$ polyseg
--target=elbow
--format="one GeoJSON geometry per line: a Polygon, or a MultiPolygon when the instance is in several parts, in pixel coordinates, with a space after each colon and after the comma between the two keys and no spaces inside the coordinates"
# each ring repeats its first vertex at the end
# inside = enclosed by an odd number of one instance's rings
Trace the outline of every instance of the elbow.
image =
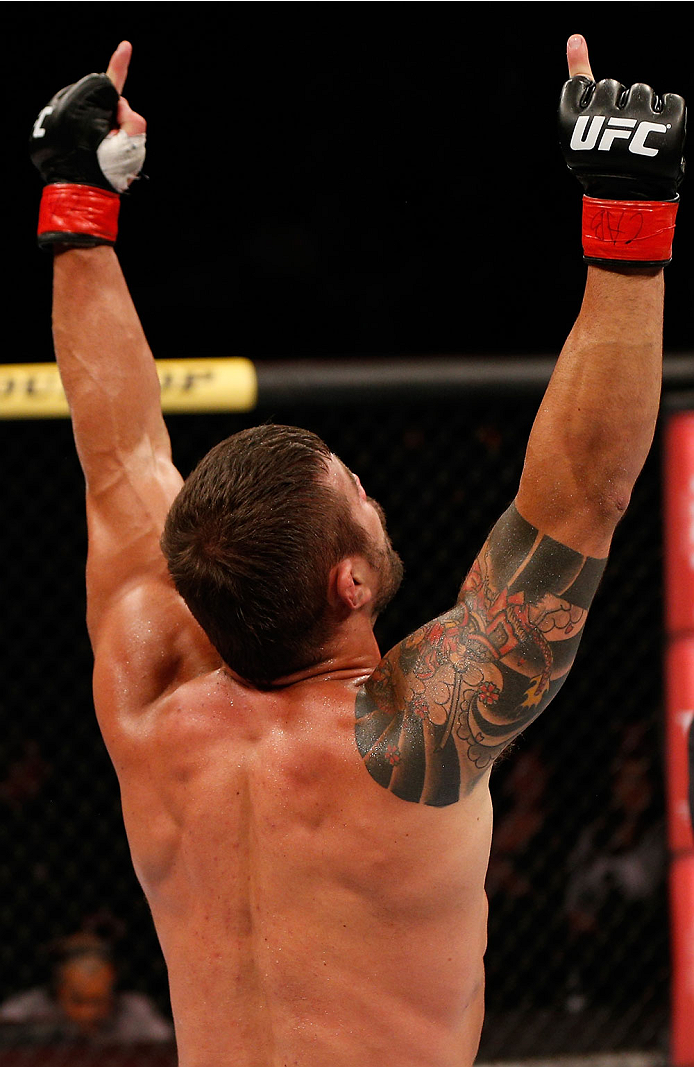
{"type": "Polygon", "coordinates": [[[620,479],[609,478],[603,481],[585,481],[581,484],[576,484],[572,497],[573,501],[573,510],[582,512],[588,521],[598,528],[605,530],[614,529],[627,511],[631,498],[633,484],[620,479]]]}
{"type": "Polygon", "coordinates": [[[632,486],[611,482],[602,485],[584,486],[575,499],[573,511],[573,520],[566,516],[567,523],[582,531],[582,537],[591,544],[586,548],[587,554],[601,556],[606,554],[616,528],[622,519],[630,503],[632,486]]]}
{"type": "Polygon", "coordinates": [[[631,498],[631,491],[624,491],[613,496],[609,503],[611,508],[617,516],[618,521],[626,511],[629,505],[631,498]]]}
{"type": "Polygon", "coordinates": [[[629,505],[635,484],[646,456],[639,447],[625,448],[623,442],[599,437],[591,442],[593,447],[586,449],[573,440],[565,449],[566,463],[557,462],[555,468],[558,477],[570,491],[571,499],[582,502],[588,512],[594,514],[596,520],[615,525],[623,516],[629,505]]]}
{"type": "Polygon", "coordinates": [[[604,469],[601,476],[586,477],[583,483],[585,492],[589,502],[598,515],[603,515],[607,518],[613,518],[615,524],[620,520],[628,508],[637,476],[620,466],[604,469]]]}

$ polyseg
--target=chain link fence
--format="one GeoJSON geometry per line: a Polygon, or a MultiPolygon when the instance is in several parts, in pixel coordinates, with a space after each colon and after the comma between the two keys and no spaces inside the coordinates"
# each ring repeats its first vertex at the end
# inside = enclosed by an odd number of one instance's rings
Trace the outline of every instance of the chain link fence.
{"type": "MultiPolygon", "coordinates": [[[[661,743],[661,559],[659,450],[657,441],[623,522],[571,677],[547,713],[531,726],[492,774],[496,821],[488,881],[490,908],[486,1020],[479,1060],[629,1050],[664,1050],[667,1041],[668,943],[661,743]]],[[[102,936],[113,946],[121,989],[144,994],[164,1018],[168,1012],[165,969],[144,898],[133,873],[120,815],[117,782],[96,727],[91,698],[91,657],[84,625],[85,531],[82,482],[67,422],[0,423],[6,465],[5,522],[0,532],[5,566],[2,647],[4,657],[0,757],[0,999],[47,984],[55,941],[80,931],[102,936]]],[[[491,526],[515,494],[537,398],[512,399],[489,394],[470,401],[430,401],[426,405],[379,403],[256,411],[250,416],[177,416],[169,419],[176,462],[184,473],[220,438],[263,419],[305,425],[322,435],[385,508],[391,535],[405,562],[406,582],[378,627],[382,649],[453,604],[460,583],[491,526]]],[[[44,1049],[31,1061],[16,1028],[1,1027],[0,1064],[44,1063],[59,1067],[107,1063],[104,1053],[44,1049]]],[[[137,1063],[176,1063],[162,1047],[137,1063]]],[[[114,1051],[113,1064],[136,1062],[114,1051]]]]}

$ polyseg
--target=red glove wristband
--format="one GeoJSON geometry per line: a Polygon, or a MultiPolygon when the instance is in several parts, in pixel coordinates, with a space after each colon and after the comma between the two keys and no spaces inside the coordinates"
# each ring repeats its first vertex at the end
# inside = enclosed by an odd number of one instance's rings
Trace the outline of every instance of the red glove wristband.
{"type": "Polygon", "coordinates": [[[117,236],[120,199],[119,194],[88,185],[61,183],[45,185],[39,212],[38,239],[40,245],[59,244],[86,247],[99,244],[114,244],[117,236]]]}
{"type": "Polygon", "coordinates": [[[662,265],[668,263],[671,259],[678,200],[668,201],[623,201],[599,199],[583,196],[582,232],[584,256],[589,261],[615,261],[640,265],[662,265]]]}

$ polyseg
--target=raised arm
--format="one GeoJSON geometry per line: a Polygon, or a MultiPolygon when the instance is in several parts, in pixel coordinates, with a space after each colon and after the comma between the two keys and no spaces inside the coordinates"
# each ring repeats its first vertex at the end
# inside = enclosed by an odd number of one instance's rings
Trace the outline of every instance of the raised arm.
{"type": "Polygon", "coordinates": [[[88,528],[88,625],[94,650],[98,653],[105,629],[108,633],[108,655],[117,661],[131,655],[118,636],[139,631],[156,616],[169,622],[178,600],[170,586],[159,543],[167,511],[183,480],[171,463],[170,445],[160,406],[160,390],[155,364],[114,251],[119,197],[137,174],[144,155],[145,120],[133,111],[121,95],[131,55],[131,46],[124,41],[114,53],[106,75],[90,75],[60,92],[40,114],[33,132],[32,156],[47,183],[40,212],[39,242],[54,252],[53,329],[56,356],[70,408],[76,445],[86,481],[88,528]],[[116,626],[108,625],[121,612],[116,626]]]}
{"type": "MultiPolygon", "coordinates": [[[[558,361],[532,430],[517,498],[495,526],[464,583],[455,609],[416,632],[386,656],[359,698],[355,736],[366,765],[375,780],[404,799],[440,806],[453,803],[482,779],[499,753],[546,707],[565,680],[577,652],[589,608],[601,576],[616,525],[623,514],[652,441],[658,409],[661,374],[663,290],[662,265],[668,258],[672,234],[648,234],[648,213],[656,217],[655,230],[662,231],[679,181],[684,120],[682,98],[663,98],[662,107],[671,109],[672,126],[656,121],[660,111],[640,119],[641,108],[652,107],[652,92],[639,85],[627,96],[616,83],[593,83],[584,38],[574,37],[567,47],[571,80],[564,89],[584,106],[597,98],[600,128],[615,115],[614,128],[636,138],[640,122],[648,123],[656,146],[636,141],[654,155],[623,152],[616,160],[591,153],[599,188],[589,188],[584,217],[584,247],[590,263],[582,307],[558,361]],[[672,160],[658,186],[651,172],[665,136],[673,128],[672,160]],[[615,109],[635,101],[635,108],[622,112],[615,109]]],[[[577,148],[580,165],[588,165],[590,149],[577,148]]],[[[586,128],[578,111],[563,120],[586,128]]],[[[595,182],[595,173],[582,181],[595,182]]]]}
{"type": "Polygon", "coordinates": [[[159,542],[167,511],[181,484],[181,477],[172,465],[169,440],[161,413],[159,386],[155,366],[113,249],[104,246],[92,249],[71,249],[55,254],[53,329],[56,356],[71,412],[77,450],[85,477],[88,526],[88,626],[94,642],[106,608],[130,583],[164,574],[159,542]]]}
{"type": "MultiPolygon", "coordinates": [[[[662,326],[664,285],[662,265],[639,267],[639,259],[609,259],[616,246],[607,239],[600,253],[606,256],[600,266],[589,265],[582,309],[561,353],[532,430],[516,504],[521,514],[533,525],[581,553],[606,557],[616,524],[623,515],[653,439],[659,405],[662,364],[662,326]]],[[[569,71],[573,78],[593,82],[584,38],[575,35],[568,42],[569,71]]],[[[622,251],[629,251],[629,239],[636,231],[637,222],[628,223],[620,205],[624,198],[613,195],[614,216],[628,233],[622,251]]],[[[609,115],[609,89],[618,83],[600,82],[595,95],[604,95],[604,106],[595,110],[609,115]]],[[[650,164],[654,157],[629,153],[635,178],[642,162],[650,164]]],[[[603,151],[607,157],[625,142],[603,151]]],[[[660,143],[656,130],[652,143],[660,143]]],[[[610,192],[620,192],[626,182],[610,192]]],[[[584,211],[584,228],[589,223],[584,211]]]]}
{"type": "MultiPolygon", "coordinates": [[[[169,439],[161,412],[159,384],[154,361],[111,243],[95,244],[88,248],[70,247],[70,236],[55,240],[53,318],[54,346],[62,380],[70,406],[76,443],[92,504],[112,480],[114,467],[126,456],[137,456],[146,441],[143,458],[151,456],[170,461],[169,439]]],[[[121,135],[134,141],[145,136],[146,121],[131,109],[121,94],[126,79],[131,53],[130,43],[122,42],[112,57],[106,75],[113,85],[116,110],[113,120],[121,135]]],[[[164,463],[165,481],[175,481],[164,463]]]]}

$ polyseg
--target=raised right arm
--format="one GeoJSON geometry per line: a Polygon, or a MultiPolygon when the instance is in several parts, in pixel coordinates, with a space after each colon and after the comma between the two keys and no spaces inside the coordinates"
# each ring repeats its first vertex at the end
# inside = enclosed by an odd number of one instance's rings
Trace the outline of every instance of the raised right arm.
{"type": "MultiPolygon", "coordinates": [[[[661,376],[663,292],[662,269],[606,262],[601,267],[589,265],[582,307],[560,356],[531,432],[517,498],[493,529],[463,585],[455,607],[405,640],[385,657],[358,699],[356,739],[367,769],[380,784],[406,800],[436,805],[452,804],[484,776],[499,753],[546,707],[565,679],[575,657],[593,595],[598,586],[612,538],[652,442],[658,410],[661,376]]],[[[569,73],[590,75],[587,53],[582,37],[569,41],[569,73]]]]}
{"type": "Polygon", "coordinates": [[[592,599],[604,568],[611,538],[651,444],[658,406],[661,352],[662,276],[625,275],[590,267],[581,312],[560,357],[531,434],[517,498],[492,530],[463,585],[455,607],[402,642],[386,656],[361,695],[357,713],[357,741],[368,770],[377,781],[405,799],[437,805],[453,803],[483,776],[503,749],[545,709],[566,678],[575,658],[592,599]]]}

